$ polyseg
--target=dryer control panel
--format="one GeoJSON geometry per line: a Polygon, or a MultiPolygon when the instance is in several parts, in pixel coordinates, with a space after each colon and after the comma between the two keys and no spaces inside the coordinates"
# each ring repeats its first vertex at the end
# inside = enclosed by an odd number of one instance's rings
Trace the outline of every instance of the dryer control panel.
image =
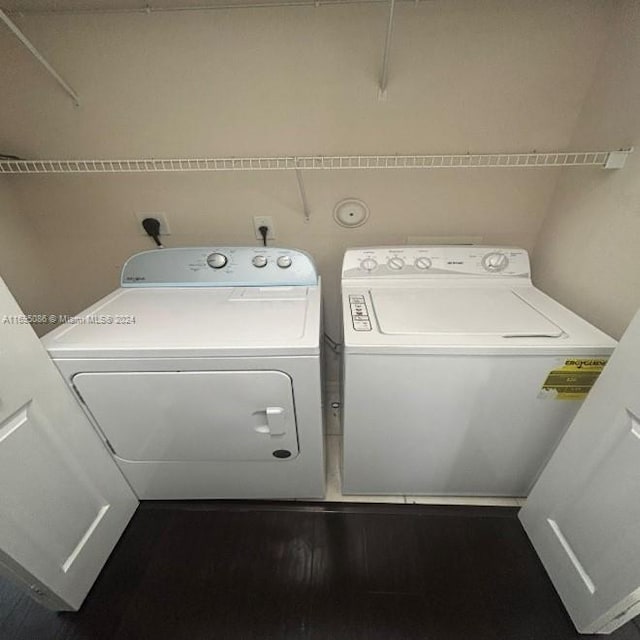
{"type": "Polygon", "coordinates": [[[122,269],[121,287],[219,287],[252,286],[260,287],[275,286],[312,286],[318,284],[318,274],[310,256],[300,250],[269,247],[197,247],[193,248],[174,248],[153,250],[136,254],[127,260],[122,269]]]}
{"type": "Polygon", "coordinates": [[[345,253],[342,272],[342,280],[368,278],[397,278],[420,279],[435,277],[507,277],[530,278],[530,269],[528,253],[522,249],[509,247],[432,245],[422,246],[377,247],[350,249],[345,253]]]}

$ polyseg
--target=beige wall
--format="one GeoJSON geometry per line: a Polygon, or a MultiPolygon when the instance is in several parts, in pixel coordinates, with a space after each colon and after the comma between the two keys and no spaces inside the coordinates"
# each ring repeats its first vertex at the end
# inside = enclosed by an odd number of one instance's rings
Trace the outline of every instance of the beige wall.
{"type": "MultiPolygon", "coordinates": [[[[637,149],[623,170],[617,171],[599,171],[594,174],[568,171],[562,176],[537,242],[534,258],[534,277],[538,285],[614,337],[619,338],[640,304],[640,153],[637,149]]],[[[615,148],[640,145],[640,6],[637,1],[621,2],[610,41],[607,46],[583,108],[571,143],[573,147],[596,147],[604,144],[615,148]]]]}
{"type": "MultiPolygon", "coordinates": [[[[77,110],[9,33],[0,30],[0,54],[8,63],[0,67],[0,151],[28,157],[84,158],[462,152],[553,150],[566,148],[608,35],[615,0],[438,0],[397,5],[386,103],[376,99],[387,12],[385,5],[322,6],[139,15],[25,16],[16,20],[81,95],[82,105],[77,110]]],[[[339,264],[346,246],[406,243],[408,236],[481,235],[487,243],[516,244],[531,250],[560,175],[553,169],[499,170],[306,172],[305,180],[312,213],[311,223],[304,223],[293,174],[273,172],[102,176],[32,176],[11,178],[22,210],[32,220],[47,248],[52,272],[69,293],[69,311],[77,311],[115,287],[120,266],[130,253],[151,247],[135,226],[134,211],[165,211],[174,233],[166,242],[170,246],[205,244],[254,244],[252,215],[272,215],[277,229],[277,243],[307,249],[316,259],[325,282],[327,329],[338,338],[339,264]],[[345,197],[363,197],[372,211],[368,225],[345,231],[330,218],[335,202],[345,197]]],[[[580,169],[583,180],[598,179],[595,170],[580,169]]]]}
{"type": "MultiPolygon", "coordinates": [[[[53,285],[53,281],[49,276],[50,265],[47,258],[43,260],[42,246],[30,220],[21,215],[8,180],[0,176],[0,275],[12,292],[25,314],[45,314],[58,313],[65,305],[53,285]]],[[[46,330],[46,324],[39,324],[34,327],[39,334],[46,330]]]]}

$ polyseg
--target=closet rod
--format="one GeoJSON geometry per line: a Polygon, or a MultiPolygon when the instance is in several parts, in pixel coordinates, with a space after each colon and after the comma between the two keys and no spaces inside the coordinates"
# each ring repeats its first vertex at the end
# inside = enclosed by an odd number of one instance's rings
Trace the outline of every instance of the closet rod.
{"type": "Polygon", "coordinates": [[[598,166],[608,169],[622,168],[631,149],[609,151],[461,154],[399,155],[300,156],[152,159],[32,160],[0,159],[0,174],[55,174],[185,172],[227,171],[292,170],[406,169],[518,168],[598,166]]]}
{"type": "Polygon", "coordinates": [[[24,34],[0,7],[0,18],[29,51],[45,68],[56,81],[72,99],[75,105],[79,107],[79,98],[75,91],[70,86],[49,63],[24,34]]]}
{"type": "MultiPolygon", "coordinates": [[[[250,0],[235,2],[226,0],[213,4],[198,4],[178,6],[161,6],[155,7],[150,3],[137,7],[91,7],[83,6],[64,8],[39,8],[6,10],[8,15],[75,14],[118,14],[122,13],[145,14],[164,12],[206,11],[236,9],[282,7],[299,7],[310,6],[314,7],[356,4],[388,4],[389,0],[275,0],[271,3],[267,0],[258,0],[254,3],[250,0]]],[[[399,1],[418,5],[419,0],[397,0],[399,1]]]]}

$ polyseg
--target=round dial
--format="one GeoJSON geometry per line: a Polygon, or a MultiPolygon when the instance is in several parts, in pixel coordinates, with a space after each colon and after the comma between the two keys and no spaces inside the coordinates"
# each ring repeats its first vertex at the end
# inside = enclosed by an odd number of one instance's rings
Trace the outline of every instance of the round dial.
{"type": "Polygon", "coordinates": [[[266,266],[268,261],[267,260],[266,256],[262,255],[257,255],[252,259],[252,263],[255,267],[260,268],[262,268],[266,266]]]}
{"type": "Polygon", "coordinates": [[[425,270],[430,268],[432,264],[432,261],[427,257],[422,256],[424,257],[419,257],[415,259],[414,266],[419,269],[424,270],[425,270]]]}
{"type": "Polygon", "coordinates": [[[504,253],[498,252],[492,252],[485,255],[482,259],[482,265],[487,271],[494,272],[499,272],[504,270],[508,266],[509,262],[508,257],[504,253]]]}
{"type": "Polygon", "coordinates": [[[207,262],[210,267],[216,269],[221,269],[226,265],[228,261],[227,257],[223,254],[219,253],[212,253],[207,256],[207,262]]]}
{"type": "Polygon", "coordinates": [[[278,257],[277,262],[278,267],[285,269],[290,267],[292,263],[292,260],[290,256],[286,255],[278,257]]]}
{"type": "Polygon", "coordinates": [[[405,265],[405,261],[401,257],[395,256],[390,258],[387,262],[387,266],[391,269],[398,270],[402,269],[405,265]]]}
{"type": "Polygon", "coordinates": [[[367,271],[373,271],[378,265],[377,261],[375,259],[371,258],[366,258],[361,261],[360,266],[363,269],[367,271]]]}

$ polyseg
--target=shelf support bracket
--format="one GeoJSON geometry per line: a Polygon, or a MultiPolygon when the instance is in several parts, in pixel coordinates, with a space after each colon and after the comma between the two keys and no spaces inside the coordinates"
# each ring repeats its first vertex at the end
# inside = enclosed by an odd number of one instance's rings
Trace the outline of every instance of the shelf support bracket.
{"type": "Polygon", "coordinates": [[[385,101],[387,97],[388,71],[392,31],[393,25],[395,2],[395,0],[390,0],[388,21],[384,48],[381,73],[379,83],[378,100],[385,101]]]}
{"type": "Polygon", "coordinates": [[[606,161],[603,166],[604,169],[619,169],[624,167],[628,156],[633,150],[633,147],[616,151],[610,151],[607,155],[606,161]]]}
{"type": "Polygon", "coordinates": [[[2,9],[0,9],[0,18],[29,51],[45,68],[56,81],[71,98],[76,106],[79,106],[79,98],[75,91],[70,86],[49,63],[24,34],[2,9]]]}
{"type": "Polygon", "coordinates": [[[299,166],[298,160],[299,159],[295,158],[295,169],[299,193],[303,208],[304,218],[305,216],[305,222],[309,222],[311,213],[309,207],[304,184],[303,179],[302,172],[299,166]]]}

